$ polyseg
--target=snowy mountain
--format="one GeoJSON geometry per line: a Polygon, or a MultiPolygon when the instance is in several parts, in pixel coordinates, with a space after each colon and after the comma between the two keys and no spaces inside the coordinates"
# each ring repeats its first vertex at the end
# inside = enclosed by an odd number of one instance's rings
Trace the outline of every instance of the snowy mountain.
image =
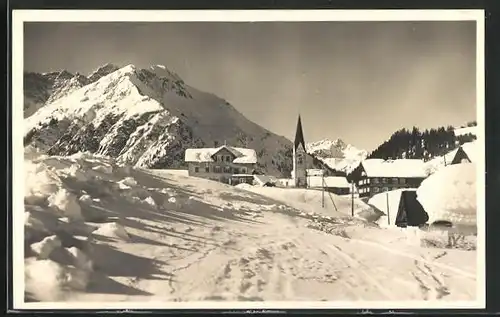
{"type": "Polygon", "coordinates": [[[35,101],[37,111],[25,119],[24,145],[32,145],[52,155],[68,155],[86,151],[116,158],[119,163],[148,168],[175,168],[184,167],[184,151],[191,147],[212,147],[225,142],[229,145],[254,148],[258,155],[259,169],[275,176],[288,175],[292,168],[292,142],[265,129],[247,119],[226,101],[214,95],[200,91],[188,85],[176,74],[161,65],[152,66],[147,69],[140,69],[131,64],[120,69],[108,63],[87,77],[66,72],[26,75],[31,78],[36,78],[24,93],[35,101]]]}
{"type": "Polygon", "coordinates": [[[44,105],[49,104],[60,98],[64,97],[74,91],[98,80],[102,77],[107,75],[119,69],[116,65],[107,64],[100,67],[86,77],[80,74],[73,74],[65,70],[40,74],[38,73],[28,72],[24,74],[24,116],[27,117],[31,115],[44,105]]]}
{"type": "Polygon", "coordinates": [[[331,168],[336,170],[349,172],[357,166],[363,160],[367,157],[368,153],[366,150],[361,150],[349,144],[347,144],[341,139],[332,140],[328,139],[318,141],[309,143],[305,146],[308,153],[314,156],[323,162],[331,168]]]}

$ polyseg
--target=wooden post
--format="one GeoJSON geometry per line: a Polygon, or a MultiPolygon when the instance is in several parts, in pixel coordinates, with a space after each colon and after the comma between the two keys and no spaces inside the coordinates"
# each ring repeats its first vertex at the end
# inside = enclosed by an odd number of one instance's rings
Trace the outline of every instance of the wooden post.
{"type": "Polygon", "coordinates": [[[390,217],[389,202],[389,194],[390,193],[386,192],[386,197],[387,211],[388,225],[390,225],[390,217]]]}
{"type": "Polygon", "coordinates": [[[325,187],[324,180],[324,176],[323,174],[321,175],[322,179],[322,208],[326,207],[325,206],[324,197],[325,187]]]}
{"type": "Polygon", "coordinates": [[[354,185],[354,182],[355,181],[351,180],[351,212],[352,216],[354,213],[354,187],[355,189],[354,185]]]}

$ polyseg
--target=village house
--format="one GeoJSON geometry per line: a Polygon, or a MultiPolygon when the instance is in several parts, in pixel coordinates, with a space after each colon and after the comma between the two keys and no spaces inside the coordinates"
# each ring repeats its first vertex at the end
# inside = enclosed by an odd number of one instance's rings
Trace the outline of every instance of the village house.
{"type": "Polygon", "coordinates": [[[444,165],[450,165],[475,162],[476,161],[476,157],[475,153],[477,153],[477,141],[472,141],[474,142],[469,142],[465,143],[452,151],[448,153],[443,157],[443,161],[444,165]]]}
{"type": "Polygon", "coordinates": [[[354,182],[357,187],[360,198],[368,198],[379,193],[404,188],[418,188],[423,180],[427,177],[424,160],[414,159],[400,159],[394,160],[372,159],[368,159],[361,162],[352,172],[348,177],[348,180],[354,182]]]}
{"type": "Polygon", "coordinates": [[[442,156],[436,157],[426,162],[426,169],[428,175],[432,174],[441,168],[445,166],[466,163],[473,163],[477,162],[478,144],[476,140],[472,142],[468,142],[449,152],[442,156]]]}
{"type": "Polygon", "coordinates": [[[234,181],[248,183],[256,166],[257,160],[257,155],[254,149],[241,148],[224,145],[216,148],[203,148],[187,149],[185,152],[185,161],[188,165],[188,175],[191,176],[199,177],[234,185],[234,181]],[[245,175],[240,177],[233,177],[233,175],[245,175]]]}

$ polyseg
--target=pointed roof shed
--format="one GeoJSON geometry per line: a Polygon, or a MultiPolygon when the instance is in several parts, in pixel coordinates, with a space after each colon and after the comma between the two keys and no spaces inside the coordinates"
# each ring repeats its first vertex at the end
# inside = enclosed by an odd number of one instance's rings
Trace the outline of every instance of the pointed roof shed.
{"type": "Polygon", "coordinates": [[[297,125],[295,138],[294,143],[294,148],[297,149],[299,144],[303,144],[302,145],[305,151],[305,147],[306,148],[304,139],[300,115],[299,114],[297,125]]]}

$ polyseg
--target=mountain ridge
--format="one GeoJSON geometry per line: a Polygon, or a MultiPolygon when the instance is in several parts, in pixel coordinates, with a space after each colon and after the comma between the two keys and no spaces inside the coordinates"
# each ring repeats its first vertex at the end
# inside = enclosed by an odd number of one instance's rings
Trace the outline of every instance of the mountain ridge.
{"type": "MultiPolygon", "coordinates": [[[[60,97],[41,106],[32,115],[25,118],[25,145],[30,144],[42,149],[53,155],[68,155],[73,153],[87,151],[117,158],[121,163],[150,168],[173,168],[186,167],[183,163],[183,151],[189,147],[211,147],[217,142],[237,146],[245,146],[255,148],[259,157],[259,168],[273,175],[283,176],[289,175],[291,168],[291,141],[268,130],[249,120],[225,100],[210,93],[206,93],[188,85],[175,73],[160,65],[154,65],[142,70],[131,64],[114,71],[114,67],[105,65],[89,75],[98,74],[103,76],[94,76],[95,81],[69,91],[60,97]],[[105,70],[112,70],[108,75],[105,70]]],[[[76,75],[61,72],[66,80],[71,80],[76,75]]],[[[25,95],[31,93],[25,90],[25,95]]]]}

